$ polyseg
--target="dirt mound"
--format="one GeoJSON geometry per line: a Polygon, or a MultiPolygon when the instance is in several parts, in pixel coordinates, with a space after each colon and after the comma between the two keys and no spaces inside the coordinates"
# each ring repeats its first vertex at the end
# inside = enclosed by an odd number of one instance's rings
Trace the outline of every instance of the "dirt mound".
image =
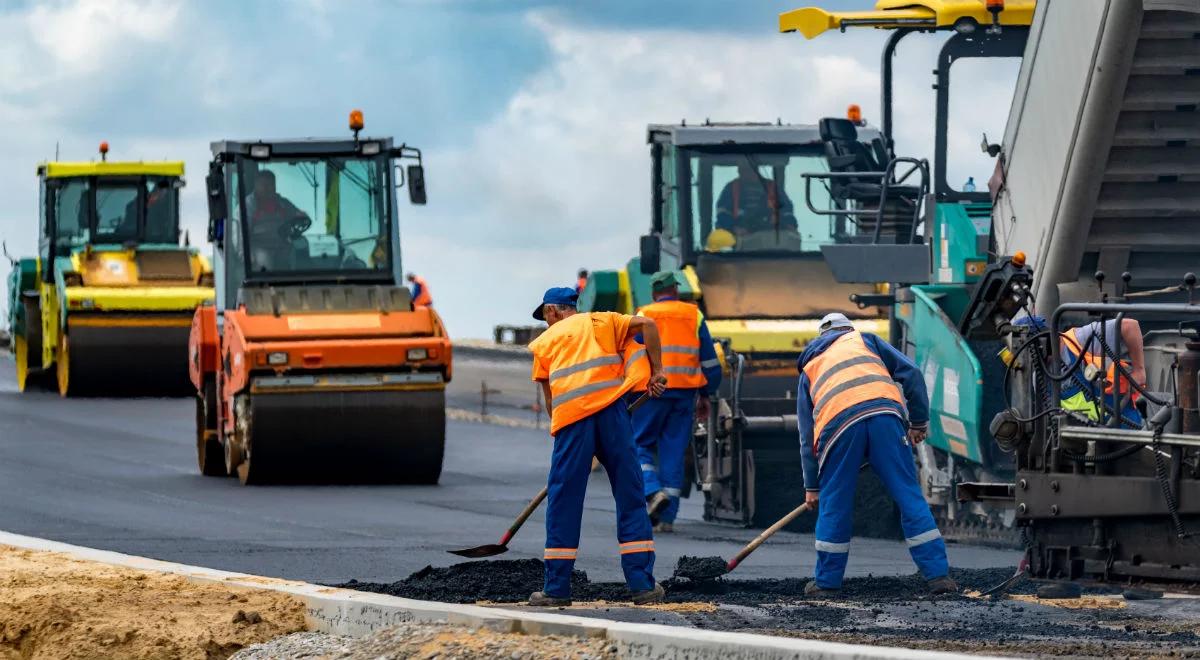
{"type": "Polygon", "coordinates": [[[244,647],[304,629],[304,606],[300,601],[282,594],[190,582],[181,577],[76,560],[57,553],[37,552],[0,546],[0,658],[87,658],[116,657],[134,659],[182,658],[195,659],[224,658],[244,647]]]}

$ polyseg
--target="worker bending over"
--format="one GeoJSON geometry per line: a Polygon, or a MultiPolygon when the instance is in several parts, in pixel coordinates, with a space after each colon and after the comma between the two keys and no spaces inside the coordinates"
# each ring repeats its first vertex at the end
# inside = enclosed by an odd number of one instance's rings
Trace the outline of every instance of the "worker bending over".
{"type": "MultiPolygon", "coordinates": [[[[716,392],[721,380],[721,369],[704,316],[695,304],[679,301],[679,283],[673,271],[663,271],[652,276],[651,286],[654,302],[638,310],[637,315],[654,320],[662,340],[663,372],[667,380],[667,389],[662,396],[647,402],[633,413],[634,436],[641,465],[648,511],[657,532],[672,532],[684,479],[684,460],[692,435],[699,394],[701,416],[708,416],[709,397],[716,392]]],[[[642,384],[633,391],[645,391],[642,384]]]]}
{"type": "Polygon", "coordinates": [[[845,315],[834,313],[822,318],[819,336],[810,343],[799,360],[798,413],[806,502],[819,507],[816,531],[817,562],[814,581],[807,584],[804,593],[830,595],[841,587],[851,540],[855,489],[861,464],[869,463],[901,510],[901,524],[911,556],[934,594],[957,592],[957,586],[949,576],[946,547],[920,489],[909,442],[922,443],[927,433],[929,404],[923,376],[911,360],[877,336],[856,331],[845,315]]]}
{"type": "Polygon", "coordinates": [[[406,278],[412,285],[411,291],[413,307],[431,307],[433,302],[431,296],[426,280],[422,277],[412,272],[406,273],[406,278]]]}
{"type": "Polygon", "coordinates": [[[533,354],[532,379],[542,384],[554,439],[548,483],[544,589],[531,595],[528,603],[537,606],[570,605],[570,580],[578,549],[585,492],[593,455],[606,468],[615,501],[622,568],[635,605],[661,601],[665,592],[653,579],[654,545],[650,521],[644,505],[642,479],[623,396],[635,385],[626,374],[626,362],[636,361],[643,351],[633,338],[639,333],[644,337],[649,369],[649,392],[658,397],[665,388],[658,331],[653,320],[610,312],[577,313],[577,293],[569,287],[549,288],[532,317],[546,322],[549,328],[528,346],[533,354]]]}

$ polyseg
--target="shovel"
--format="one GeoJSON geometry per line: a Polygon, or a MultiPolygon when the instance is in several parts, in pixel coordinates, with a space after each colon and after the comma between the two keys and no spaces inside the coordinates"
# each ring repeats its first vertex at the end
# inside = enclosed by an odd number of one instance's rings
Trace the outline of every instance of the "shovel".
{"type": "MultiPolygon", "coordinates": [[[[468,558],[484,558],[502,554],[508,551],[508,543],[548,495],[548,487],[544,486],[526,506],[496,544],[488,544],[466,549],[446,551],[452,554],[468,558]]],[[[649,399],[648,391],[641,396],[627,408],[627,412],[632,413],[649,399]]],[[[595,468],[597,461],[593,458],[592,467],[595,468]]]]}
{"type": "Polygon", "coordinates": [[[802,514],[810,510],[810,506],[806,503],[794,509],[778,521],[761,533],[741,550],[731,559],[722,566],[718,558],[706,558],[697,560],[693,566],[682,565],[677,568],[675,575],[695,580],[710,580],[732,572],[735,568],[770,537],[802,514]]]}

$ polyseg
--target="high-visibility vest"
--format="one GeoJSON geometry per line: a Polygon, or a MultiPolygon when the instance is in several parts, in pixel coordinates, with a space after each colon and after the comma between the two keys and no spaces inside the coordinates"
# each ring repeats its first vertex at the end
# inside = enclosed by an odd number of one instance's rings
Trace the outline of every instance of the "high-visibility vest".
{"type": "Polygon", "coordinates": [[[892,401],[905,408],[905,401],[897,384],[878,355],[868,348],[860,332],[851,330],[843,333],[822,353],[807,363],[803,370],[808,379],[814,417],[813,452],[819,453],[818,443],[826,426],[840,414],[853,406],[873,400],[884,399],[892,401]]]}
{"type": "Polygon", "coordinates": [[[413,305],[427,307],[432,305],[432,300],[428,285],[423,277],[415,276],[413,281],[420,289],[413,301],[413,305]]]}
{"type": "MultiPolygon", "coordinates": [[[[1114,394],[1114,384],[1118,382],[1118,375],[1116,371],[1114,362],[1110,359],[1106,359],[1089,351],[1084,351],[1083,359],[1085,365],[1090,365],[1098,369],[1105,367],[1104,395],[1110,395],[1114,394]]],[[[1072,328],[1060,334],[1061,344],[1069,355],[1070,360],[1069,364],[1073,364],[1083,349],[1072,328]]],[[[1130,389],[1129,380],[1121,375],[1119,379],[1121,397],[1130,389]]],[[[1088,384],[1089,389],[1093,395],[1098,395],[1094,390],[1094,384],[1083,377],[1088,384]]],[[[1128,361],[1122,360],[1122,364],[1128,372],[1131,366],[1128,361]]],[[[1139,393],[1135,390],[1130,400],[1132,402],[1139,398],[1139,393]]]]}
{"type": "Polygon", "coordinates": [[[638,345],[634,342],[620,350],[616,344],[622,339],[614,336],[607,324],[606,313],[578,313],[556,323],[529,345],[536,359],[543,360],[547,366],[552,405],[551,434],[555,434],[562,428],[603,410],[630,390],[632,385],[626,378],[624,363],[635,356],[638,345]]]}
{"type": "Polygon", "coordinates": [[[667,387],[675,389],[693,389],[705,386],[708,381],[701,370],[699,328],[701,318],[699,310],[695,304],[674,300],[666,300],[652,303],[638,310],[638,315],[654,320],[660,335],[663,372],[667,379],[667,387]]]}
{"type": "Polygon", "coordinates": [[[579,277],[577,280],[577,285],[576,289],[577,293],[581,293],[586,287],[588,281],[586,277],[579,277]]]}
{"type": "Polygon", "coordinates": [[[643,344],[630,341],[624,352],[625,362],[624,366],[626,383],[631,391],[641,392],[646,390],[650,376],[650,367],[646,349],[643,344]]]}

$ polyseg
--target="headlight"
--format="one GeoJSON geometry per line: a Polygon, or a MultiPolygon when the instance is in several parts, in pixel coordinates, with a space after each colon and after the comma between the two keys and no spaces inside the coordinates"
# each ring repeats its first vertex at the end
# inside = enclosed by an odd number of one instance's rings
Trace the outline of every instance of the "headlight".
{"type": "Polygon", "coordinates": [[[407,359],[411,361],[417,361],[427,359],[428,355],[427,349],[423,348],[413,348],[407,350],[407,359]]]}
{"type": "Polygon", "coordinates": [[[254,145],[250,145],[249,154],[252,158],[261,159],[269,158],[271,154],[271,149],[270,145],[264,144],[258,144],[254,145]]]}
{"type": "Polygon", "coordinates": [[[268,364],[275,366],[282,366],[288,364],[288,354],[285,352],[273,352],[268,354],[268,364]]]}
{"type": "Polygon", "coordinates": [[[361,144],[360,150],[362,155],[375,155],[379,153],[381,148],[380,143],[376,142],[366,142],[361,144]]]}

